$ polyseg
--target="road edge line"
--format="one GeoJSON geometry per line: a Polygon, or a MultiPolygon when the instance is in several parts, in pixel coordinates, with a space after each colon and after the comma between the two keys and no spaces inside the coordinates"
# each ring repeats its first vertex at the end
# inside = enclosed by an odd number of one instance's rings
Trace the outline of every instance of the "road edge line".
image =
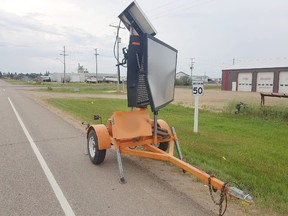
{"type": "Polygon", "coordinates": [[[63,193],[54,176],[40,152],[37,146],[33,140],[22,120],[21,118],[9,97],[8,98],[8,99],[13,110],[30,144],[42,168],[54,192],[66,216],[75,216],[75,214],[63,193]]]}

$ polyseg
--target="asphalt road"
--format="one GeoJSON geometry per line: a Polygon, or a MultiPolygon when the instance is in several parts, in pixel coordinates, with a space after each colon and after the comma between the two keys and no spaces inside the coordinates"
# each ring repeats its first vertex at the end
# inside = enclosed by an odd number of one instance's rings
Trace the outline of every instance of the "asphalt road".
{"type": "Polygon", "coordinates": [[[130,216],[153,215],[157,216],[188,215],[198,216],[207,215],[216,215],[215,213],[205,209],[167,184],[138,166],[126,157],[122,158],[127,184],[120,184],[118,180],[118,172],[116,158],[116,153],[112,150],[108,151],[104,163],[99,166],[93,165],[85,153],[86,140],[84,128],[80,130],[28,97],[25,92],[20,90],[15,87],[0,80],[0,206],[0,215],[7,216],[11,215],[32,216],[49,215],[53,216],[60,215],[97,215],[106,216],[121,215],[130,216]]]}

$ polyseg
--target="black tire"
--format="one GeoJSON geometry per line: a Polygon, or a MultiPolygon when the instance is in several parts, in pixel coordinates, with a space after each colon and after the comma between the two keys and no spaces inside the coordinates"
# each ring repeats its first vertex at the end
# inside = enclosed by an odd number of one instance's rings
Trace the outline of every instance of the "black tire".
{"type": "Polygon", "coordinates": [[[87,144],[87,148],[89,157],[92,163],[96,164],[94,165],[98,165],[100,164],[104,161],[106,154],[106,149],[102,150],[99,150],[98,143],[98,139],[96,134],[94,130],[90,130],[89,135],[88,133],[87,144]]]}
{"type": "Polygon", "coordinates": [[[169,142],[161,142],[158,147],[160,149],[164,151],[166,151],[167,150],[169,146],[169,142]]]}

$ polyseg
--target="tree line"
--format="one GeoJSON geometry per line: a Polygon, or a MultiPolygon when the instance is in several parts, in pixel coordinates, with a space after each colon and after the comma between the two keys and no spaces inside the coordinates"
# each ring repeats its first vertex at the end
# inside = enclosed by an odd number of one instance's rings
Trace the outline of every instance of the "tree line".
{"type": "Polygon", "coordinates": [[[47,75],[49,74],[45,73],[47,74],[37,73],[29,73],[31,74],[25,73],[27,74],[19,73],[19,75],[16,71],[15,73],[7,72],[8,73],[0,71],[0,79],[8,79],[21,80],[25,79],[30,80],[32,80],[40,76],[47,75]]]}
{"type": "Polygon", "coordinates": [[[191,86],[192,84],[192,82],[191,77],[187,76],[184,76],[180,77],[181,78],[175,80],[175,85],[178,86],[191,86]]]}

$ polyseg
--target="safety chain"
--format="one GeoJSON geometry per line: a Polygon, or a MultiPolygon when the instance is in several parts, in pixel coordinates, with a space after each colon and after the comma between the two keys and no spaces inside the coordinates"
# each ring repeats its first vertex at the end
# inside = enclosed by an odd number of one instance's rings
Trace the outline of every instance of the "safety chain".
{"type": "Polygon", "coordinates": [[[218,190],[214,188],[211,184],[211,178],[215,176],[210,176],[208,179],[208,186],[210,194],[210,196],[212,200],[214,203],[215,204],[219,206],[219,216],[223,216],[225,213],[227,209],[227,196],[225,192],[226,187],[228,184],[228,182],[225,182],[222,187],[220,193],[220,197],[219,202],[216,202],[214,197],[212,191],[216,192],[218,190]],[[223,204],[225,200],[225,206],[223,210],[223,204]]]}

